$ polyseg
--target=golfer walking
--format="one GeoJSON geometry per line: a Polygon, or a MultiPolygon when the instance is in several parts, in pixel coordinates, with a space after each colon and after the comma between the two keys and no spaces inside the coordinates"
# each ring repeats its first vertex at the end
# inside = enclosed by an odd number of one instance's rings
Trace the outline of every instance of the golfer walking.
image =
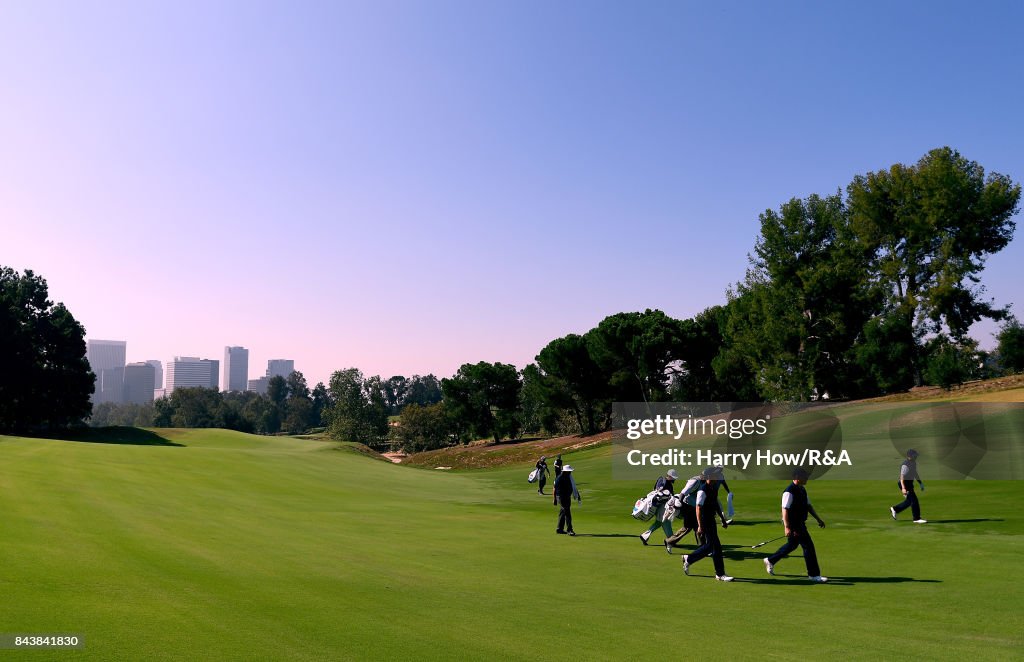
{"type": "Polygon", "coordinates": [[[558,454],[554,462],[554,474],[556,479],[561,474],[563,466],[563,462],[560,454],[558,454]]]}
{"type": "Polygon", "coordinates": [[[560,505],[558,522],[556,533],[561,534],[576,535],[573,528],[571,509],[571,502],[574,497],[579,504],[582,500],[573,478],[573,466],[565,465],[562,471],[553,483],[554,505],[560,505]]]}
{"type": "MultiPolygon", "coordinates": [[[[671,522],[664,519],[667,500],[659,506],[658,505],[654,521],[646,531],[642,533],[640,537],[643,544],[646,546],[650,537],[655,529],[661,526],[666,539],[670,538],[673,534],[671,522]]],[[[674,493],[674,481],[679,478],[676,469],[671,469],[657,479],[655,486],[654,491],[660,494],[664,489],[670,493],[674,493]]]]}
{"type": "Polygon", "coordinates": [[[915,449],[909,449],[906,454],[906,460],[901,464],[899,476],[899,484],[901,492],[905,497],[904,501],[890,508],[891,517],[896,520],[898,514],[909,507],[911,509],[914,523],[922,524],[928,521],[921,518],[920,505],[914,489],[914,479],[918,483],[923,493],[925,488],[918,473],[916,461],[919,454],[915,449]]]}
{"type": "Polygon", "coordinates": [[[764,563],[767,573],[774,576],[774,565],[787,556],[799,546],[803,548],[803,553],[809,580],[819,583],[827,582],[829,578],[821,576],[814,546],[806,525],[808,514],[815,518],[820,528],[825,528],[825,522],[818,516],[810,502],[805,486],[810,474],[802,468],[796,468],[793,473],[792,483],[784,490],[782,498],[782,515],[787,541],[776,553],[764,559],[764,563]]]}
{"type": "Polygon", "coordinates": [[[734,578],[725,574],[723,551],[718,535],[717,524],[715,520],[716,515],[721,519],[723,528],[729,527],[717,497],[718,487],[725,475],[715,468],[709,468],[703,472],[704,483],[697,491],[696,498],[697,534],[703,541],[702,545],[691,554],[683,556],[683,572],[689,576],[690,565],[711,554],[714,564],[716,580],[730,582],[734,578]]]}
{"type": "Polygon", "coordinates": [[[546,462],[546,456],[541,456],[540,460],[536,464],[537,476],[539,484],[538,493],[542,495],[544,494],[543,489],[547,481],[548,469],[546,462]]]}
{"type": "MultiPolygon", "coordinates": [[[[696,532],[697,528],[696,505],[696,494],[700,487],[704,484],[703,475],[699,474],[690,478],[677,496],[681,503],[680,515],[683,523],[683,528],[665,540],[666,551],[671,554],[672,547],[679,543],[690,531],[696,532]]],[[[702,542],[698,538],[698,545],[702,542]]]]}

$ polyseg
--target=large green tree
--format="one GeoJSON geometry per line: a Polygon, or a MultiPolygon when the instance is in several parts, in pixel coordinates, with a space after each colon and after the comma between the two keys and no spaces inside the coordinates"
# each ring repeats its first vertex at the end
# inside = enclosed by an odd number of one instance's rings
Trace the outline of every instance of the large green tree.
{"type": "Polygon", "coordinates": [[[497,443],[502,437],[515,438],[519,433],[519,397],[521,385],[518,372],[513,365],[499,363],[480,362],[475,364],[463,364],[452,378],[443,379],[441,383],[446,409],[459,425],[476,437],[492,437],[497,443]]]}
{"type": "Polygon", "coordinates": [[[9,267],[0,267],[0,366],[0,431],[24,431],[60,427],[79,422],[90,414],[91,407],[89,399],[94,389],[94,376],[86,362],[85,330],[62,303],[55,304],[49,300],[46,280],[27,269],[22,276],[9,267]]]}
{"type": "Polygon", "coordinates": [[[647,310],[643,312],[620,313],[607,317],[584,336],[590,355],[603,372],[614,399],[621,401],[649,402],[666,399],[673,372],[672,366],[678,361],[681,342],[681,323],[659,310],[647,310]]]}
{"type": "Polygon", "coordinates": [[[985,172],[983,167],[948,147],[931,150],[914,165],[895,164],[891,168],[855,177],[847,189],[852,231],[872,257],[871,274],[886,296],[886,316],[904,320],[895,326],[911,330],[901,341],[914,351],[914,368],[921,370],[920,340],[927,334],[946,332],[956,342],[963,341],[971,324],[984,318],[1005,319],[1008,310],[985,298],[979,276],[987,257],[1005,247],[1012,239],[1022,186],[1003,174],[985,172]]]}
{"type": "Polygon", "coordinates": [[[553,340],[541,350],[536,359],[539,370],[534,388],[538,389],[547,410],[545,417],[547,426],[552,426],[557,419],[557,410],[569,410],[577,421],[580,430],[585,434],[593,434],[602,429],[610,419],[613,392],[608,379],[609,371],[605,371],[593,358],[590,344],[585,337],[574,334],[553,340]]]}
{"type": "Polygon", "coordinates": [[[854,240],[841,194],[826,196],[812,195],[805,199],[792,198],[777,211],[769,209],[760,215],[761,230],[746,278],[736,289],[747,300],[731,309],[734,314],[746,313],[746,320],[733,320],[728,339],[755,375],[758,393],[769,399],[807,400],[818,395],[855,395],[857,390],[856,365],[851,359],[851,350],[868,319],[879,310],[880,297],[869,276],[869,250],[854,240]]]}
{"type": "Polygon", "coordinates": [[[338,440],[356,441],[370,445],[378,443],[388,435],[387,407],[379,377],[365,378],[356,367],[334,372],[330,380],[329,391],[333,404],[326,414],[330,435],[338,440]]]}
{"type": "Polygon", "coordinates": [[[1018,373],[1024,371],[1024,326],[1015,318],[1009,318],[1002,326],[997,334],[999,362],[1006,373],[1018,373]]]}

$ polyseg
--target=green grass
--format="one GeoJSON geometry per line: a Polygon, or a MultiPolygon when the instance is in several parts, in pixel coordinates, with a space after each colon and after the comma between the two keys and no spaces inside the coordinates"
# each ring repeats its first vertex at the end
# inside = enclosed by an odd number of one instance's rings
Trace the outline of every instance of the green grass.
{"type": "Polygon", "coordinates": [[[776,578],[765,575],[758,553],[747,546],[781,534],[777,508],[783,482],[735,482],[738,524],[722,533],[732,585],[713,581],[711,559],[695,564],[692,577],[682,575],[679,555],[670,558],[659,544],[644,548],[634,536],[645,527],[628,516],[630,505],[652,483],[612,481],[609,446],[568,455],[585,499],[575,515],[578,538],[554,535],[556,509],[525,480],[530,466],[454,473],[390,465],[326,442],[205,430],[159,430],[159,445],[146,433],[114,444],[0,437],[0,632],[78,632],[87,638],[84,651],[47,653],[0,651],[1,659],[147,660],[176,659],[642,659],[700,650],[720,659],[846,658],[851,659],[1019,659],[1022,644],[1020,562],[1024,555],[1023,487],[1020,482],[930,481],[922,500],[928,526],[889,520],[887,507],[899,499],[892,482],[824,481],[809,485],[814,505],[830,526],[813,534],[829,585],[807,584],[799,555],[779,563],[776,578]]]}

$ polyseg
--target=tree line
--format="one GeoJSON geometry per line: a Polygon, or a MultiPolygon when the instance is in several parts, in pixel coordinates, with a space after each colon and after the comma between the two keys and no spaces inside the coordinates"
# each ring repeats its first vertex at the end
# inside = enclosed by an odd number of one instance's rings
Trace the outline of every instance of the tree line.
{"type": "MultiPolygon", "coordinates": [[[[761,401],[863,398],[904,390],[919,384],[951,386],[973,378],[1024,370],[1024,330],[1008,309],[987,298],[979,279],[986,259],[1006,246],[1013,235],[1022,186],[1003,174],[990,173],[950,148],[934,149],[916,163],[856,176],[843,191],[792,199],[759,215],[760,229],[745,277],[728,289],[724,302],[682,321],[657,310],[612,314],[589,331],[551,340],[522,371],[504,363],[465,363],[451,378],[364,376],[356,367],[334,372],[328,383],[309,389],[301,373],[272,379],[266,395],[179,388],[150,407],[101,405],[92,413],[92,423],[227,428],[266,434],[323,428],[335,438],[418,451],[480,438],[507,439],[527,434],[596,433],[609,425],[613,401],[761,401]],[[985,318],[1001,321],[996,363],[967,335],[970,325],[985,318]]],[[[68,371],[80,370],[84,354],[83,330],[64,308],[45,301],[45,282],[26,271],[25,280],[37,294],[19,299],[6,291],[20,280],[14,272],[3,271],[4,305],[27,307],[28,313],[62,330],[42,337],[70,338],[66,348],[68,371]]],[[[50,406],[42,420],[52,424],[83,418],[81,400],[64,396],[79,405],[56,412],[50,406]]],[[[0,425],[33,419],[31,412],[11,417],[9,400],[0,425]]],[[[55,350],[20,350],[30,364],[55,350]]],[[[0,320],[4,330],[17,328],[17,315],[0,320]]]]}

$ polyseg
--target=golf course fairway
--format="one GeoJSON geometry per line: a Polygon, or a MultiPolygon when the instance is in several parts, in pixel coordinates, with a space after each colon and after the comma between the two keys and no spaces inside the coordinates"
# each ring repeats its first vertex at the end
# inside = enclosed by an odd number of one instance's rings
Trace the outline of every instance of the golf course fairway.
{"type": "Polygon", "coordinates": [[[692,549],[692,537],[670,557],[656,531],[648,548],[636,537],[646,526],[628,516],[632,503],[654,483],[613,481],[608,446],[569,455],[584,502],[573,508],[577,537],[555,536],[556,508],[525,481],[530,465],[456,473],[392,465],[344,445],[297,438],[252,436],[223,430],[162,430],[127,435],[127,444],[0,437],[0,634],[75,633],[85,639],[82,650],[0,650],[0,659],[39,660],[652,659],[699,654],[720,659],[1020,659],[1022,649],[1024,484],[1007,481],[929,481],[921,499],[926,525],[890,519],[888,507],[901,499],[893,481],[811,481],[807,491],[828,528],[811,530],[828,585],[809,584],[798,550],[768,577],[760,560],[780,542],[753,551],[749,546],[780,535],[779,498],[785,482],[735,481],[736,524],[721,532],[731,583],[715,582],[710,558],[695,564],[688,578],[681,570],[681,555],[692,549]]]}

